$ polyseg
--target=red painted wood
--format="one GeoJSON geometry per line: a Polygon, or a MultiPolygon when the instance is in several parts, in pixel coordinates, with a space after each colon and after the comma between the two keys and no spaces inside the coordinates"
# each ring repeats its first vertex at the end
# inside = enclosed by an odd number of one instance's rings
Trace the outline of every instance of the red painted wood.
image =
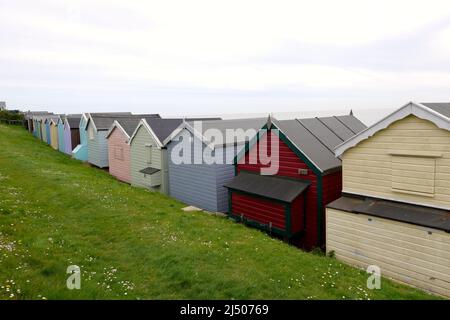
{"type": "MultiPolygon", "coordinates": [[[[318,200],[317,177],[313,170],[296,155],[276,134],[269,132],[255,144],[238,163],[237,168],[238,173],[242,170],[257,172],[259,173],[261,168],[270,166],[268,165],[263,165],[258,155],[260,150],[265,154],[270,156],[272,154],[271,145],[272,139],[277,139],[279,151],[279,159],[272,162],[280,167],[276,175],[310,181],[310,185],[306,191],[306,213],[304,213],[304,196],[301,195],[293,201],[291,211],[291,221],[293,233],[304,229],[303,223],[304,219],[303,215],[306,214],[306,229],[304,237],[296,244],[307,249],[319,246],[323,243],[324,238],[318,240],[318,200]],[[298,174],[299,169],[308,169],[308,175],[298,174]],[[249,159],[256,159],[255,163],[250,163],[249,159]]],[[[232,207],[241,210],[245,207],[245,214],[248,218],[253,217],[256,221],[264,223],[262,220],[267,221],[272,218],[279,219],[279,212],[274,211],[269,218],[267,211],[262,208],[267,208],[267,200],[255,198],[250,201],[238,196],[233,192],[232,201],[232,207]],[[259,208],[258,204],[265,205],[259,208]]],[[[325,205],[334,200],[340,197],[342,188],[342,177],[340,171],[323,177],[322,189],[323,205],[319,210],[323,222],[322,226],[325,227],[325,205]]],[[[324,235],[324,227],[321,234],[324,235]]]]}
{"type": "Polygon", "coordinates": [[[232,213],[239,216],[243,215],[245,218],[265,224],[272,223],[272,226],[284,230],[285,228],[285,210],[283,205],[279,203],[246,195],[241,194],[234,192],[232,196],[232,213]]]}

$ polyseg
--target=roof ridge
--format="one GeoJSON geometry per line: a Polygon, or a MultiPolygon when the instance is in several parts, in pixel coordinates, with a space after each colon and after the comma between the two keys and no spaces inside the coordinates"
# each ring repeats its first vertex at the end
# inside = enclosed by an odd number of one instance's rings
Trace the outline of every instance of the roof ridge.
{"type": "Polygon", "coordinates": [[[333,154],[335,153],[319,138],[310,130],[301,122],[301,119],[296,118],[296,121],[306,130],[314,137],[328,150],[333,154]]]}

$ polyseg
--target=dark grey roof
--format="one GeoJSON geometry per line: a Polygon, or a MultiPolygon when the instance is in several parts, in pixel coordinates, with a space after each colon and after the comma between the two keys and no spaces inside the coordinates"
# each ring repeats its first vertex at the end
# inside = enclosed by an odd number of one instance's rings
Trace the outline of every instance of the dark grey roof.
{"type": "MultiPolygon", "coordinates": [[[[222,134],[225,138],[227,130],[232,130],[241,129],[245,131],[250,129],[254,129],[255,133],[265,125],[267,118],[248,118],[246,119],[239,119],[217,120],[213,120],[201,121],[202,126],[202,130],[201,134],[204,134],[206,130],[213,129],[219,130],[222,134]]],[[[188,121],[188,124],[193,127],[195,123],[192,121],[188,121]]],[[[238,143],[244,143],[247,141],[235,141],[238,143]]],[[[247,137],[247,140],[250,140],[254,137],[247,137]]]]}
{"type": "Polygon", "coordinates": [[[420,103],[422,104],[438,113],[442,114],[443,115],[448,118],[450,118],[450,103],[420,103]]]}
{"type": "Polygon", "coordinates": [[[148,168],[145,168],[139,171],[139,172],[150,175],[160,171],[160,169],[150,167],[146,167],[148,168]]]}
{"type": "Polygon", "coordinates": [[[321,122],[336,134],[340,139],[345,141],[355,135],[355,132],[353,131],[342,122],[338,117],[333,116],[331,117],[322,117],[317,119],[321,122]]]}
{"type": "Polygon", "coordinates": [[[289,140],[320,170],[325,173],[341,166],[341,160],[335,157],[333,150],[336,146],[340,144],[358,132],[366,128],[364,124],[352,115],[346,115],[344,116],[300,119],[290,120],[284,120],[273,122],[289,140]]]}
{"type": "Polygon", "coordinates": [[[125,131],[128,135],[130,138],[131,136],[142,118],[143,117],[122,117],[124,118],[119,118],[115,119],[125,131]]]}
{"type": "Polygon", "coordinates": [[[146,121],[161,143],[183,122],[183,119],[171,119],[151,118],[146,118],[146,121]]]}
{"type": "Polygon", "coordinates": [[[378,217],[412,224],[427,227],[433,228],[450,232],[450,211],[392,201],[385,200],[366,197],[360,197],[345,195],[344,196],[327,205],[327,207],[334,209],[341,210],[357,214],[359,213],[378,217]]]}
{"type": "Polygon", "coordinates": [[[71,129],[80,127],[79,126],[80,121],[81,119],[81,115],[70,115],[66,117],[66,121],[67,121],[71,129]]]}
{"type": "Polygon", "coordinates": [[[242,171],[228,183],[224,186],[231,189],[245,192],[264,197],[290,203],[308,187],[309,182],[275,176],[262,175],[242,171]]]}
{"type": "Polygon", "coordinates": [[[129,112],[123,112],[119,113],[90,113],[90,115],[94,122],[95,126],[98,130],[108,130],[112,125],[114,121],[115,120],[121,117],[130,117],[132,114],[129,112]]]}

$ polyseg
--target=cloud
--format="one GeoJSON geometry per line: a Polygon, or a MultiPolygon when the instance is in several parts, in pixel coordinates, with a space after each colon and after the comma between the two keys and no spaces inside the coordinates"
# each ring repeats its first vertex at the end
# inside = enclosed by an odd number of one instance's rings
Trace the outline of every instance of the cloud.
{"type": "MultiPolygon", "coordinates": [[[[100,101],[105,105],[119,101],[139,101],[135,111],[153,99],[174,111],[180,106],[176,98],[200,112],[223,108],[228,100],[235,105],[246,105],[257,110],[261,104],[278,108],[292,108],[295,102],[327,107],[334,103],[342,105],[343,99],[360,104],[380,101],[385,105],[414,95],[444,97],[450,84],[450,1],[366,1],[362,0],[324,1],[210,1],[175,1],[49,0],[36,2],[0,0],[0,40],[3,46],[0,52],[1,92],[18,104],[24,101],[22,92],[40,92],[35,103],[62,109],[65,103],[71,108],[75,106],[71,101],[87,101],[89,108],[98,108],[92,101],[100,101]],[[65,90],[67,101],[61,96],[57,102],[51,90],[65,90]],[[88,97],[75,97],[71,92],[88,97]],[[137,91],[141,98],[133,96],[137,91]]],[[[27,97],[28,104],[34,97],[27,97]]]]}

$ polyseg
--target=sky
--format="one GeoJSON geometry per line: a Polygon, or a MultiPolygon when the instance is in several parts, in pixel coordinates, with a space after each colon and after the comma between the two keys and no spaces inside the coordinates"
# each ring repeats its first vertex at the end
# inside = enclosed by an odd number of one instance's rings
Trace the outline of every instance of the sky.
{"type": "Polygon", "coordinates": [[[45,0],[0,0],[0,100],[6,101],[9,108],[15,107],[25,110],[46,110],[58,113],[70,113],[108,111],[129,111],[137,113],[159,113],[163,115],[186,115],[276,113],[334,112],[340,110],[386,110],[400,107],[409,101],[428,102],[450,101],[450,1],[377,0],[303,1],[265,0],[185,1],[45,0]]]}

